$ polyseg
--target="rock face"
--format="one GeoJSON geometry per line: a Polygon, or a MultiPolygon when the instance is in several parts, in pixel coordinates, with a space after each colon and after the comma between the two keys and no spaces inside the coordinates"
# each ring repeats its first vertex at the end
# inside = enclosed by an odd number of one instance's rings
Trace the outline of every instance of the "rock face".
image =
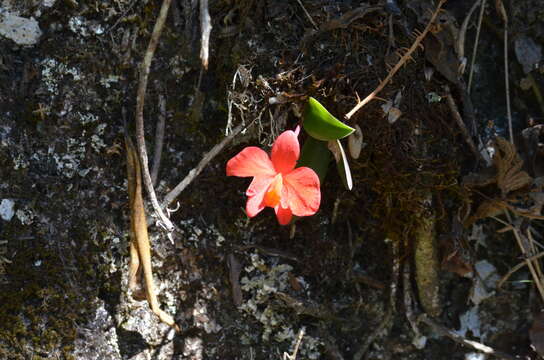
{"type": "MultiPolygon", "coordinates": [[[[439,194],[446,209],[436,209],[446,219],[451,205],[460,203],[457,174],[466,153],[450,124],[445,103],[426,101],[427,94],[441,94],[443,79],[424,82],[421,72],[425,65],[422,55],[404,67],[380,95],[388,101],[403,91],[402,117],[390,125],[377,102],[352,119],[362,133],[357,154],[352,160],[353,191],[346,192],[333,166],[322,186],[322,208],[316,216],[298,220],[292,227],[279,227],[270,208],[249,221],[243,212],[246,180],[225,177],[225,162],[245,146],[267,147],[281,131],[296,128],[307,96],[319,98],[338,119],[354,105],[357,94],[370,93],[387,74],[385,62],[388,14],[379,9],[367,16],[351,1],[209,1],[211,24],[208,71],[201,70],[198,0],[174,0],[152,64],[144,109],[145,135],[151,158],[157,118],[166,117],[165,139],[156,191],[161,199],[238,123],[251,125],[214,159],[178,199],[179,209],[170,215],[177,228],[171,243],[155,221],[149,221],[155,282],[161,308],[173,316],[183,331],[175,333],[151,312],[146,301],[135,300],[127,290],[129,247],[126,161],[123,141],[126,130],[133,135],[139,69],[162,1],[0,0],[0,273],[0,359],[277,359],[284,353],[292,354],[301,335],[298,359],[341,359],[364,353],[366,339],[375,339],[367,358],[462,358],[465,351],[439,339],[430,340],[422,352],[412,347],[413,330],[398,309],[395,321],[381,322],[395,316],[396,274],[389,236],[398,244],[408,240],[415,223],[410,217],[423,194],[439,194]],[[417,130],[429,145],[429,158],[414,157],[412,136],[417,130]]],[[[525,326],[527,288],[502,294],[495,304],[490,293],[477,310],[482,340],[493,339],[497,330],[509,336],[525,326]]],[[[438,282],[446,297],[444,315],[464,314],[470,285],[440,274],[438,282]]],[[[501,254],[498,243],[489,241],[485,252],[501,254]]],[[[399,32],[396,42],[409,47],[411,39],[399,32]]],[[[397,257],[409,262],[410,250],[397,257]]]]}
{"type": "Polygon", "coordinates": [[[37,44],[42,34],[42,32],[37,21],[33,18],[24,18],[11,13],[8,11],[3,11],[0,7],[0,35],[13,41],[19,45],[33,45],[37,44]]]}

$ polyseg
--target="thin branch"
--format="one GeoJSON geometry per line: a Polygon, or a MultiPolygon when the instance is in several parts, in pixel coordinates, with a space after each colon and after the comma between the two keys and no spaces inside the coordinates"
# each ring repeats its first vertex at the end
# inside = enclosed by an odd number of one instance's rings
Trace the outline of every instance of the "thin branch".
{"type": "Polygon", "coordinates": [[[505,78],[506,96],[507,114],[509,129],[510,142],[514,145],[514,140],[512,124],[512,119],[511,108],[510,97],[509,74],[508,50],[508,23],[506,22],[504,26],[504,58],[505,78]]]}
{"type": "Polygon", "coordinates": [[[302,3],[301,0],[297,0],[297,1],[303,10],[306,16],[309,20],[310,22],[316,30],[319,28],[311,16],[302,3]]]}
{"type": "MultiPolygon", "coordinates": [[[[519,231],[519,227],[514,226],[509,212],[505,209],[505,214],[508,220],[507,225],[511,226],[515,238],[521,251],[525,258],[525,261],[527,264],[536,286],[542,299],[544,299],[544,287],[542,283],[539,278],[538,274],[533,263],[530,259],[531,253],[527,249],[525,245],[528,239],[519,231]]],[[[496,217],[491,217],[498,221],[504,223],[506,223],[496,217]]],[[[535,266],[539,266],[538,261],[535,266]]]]}
{"type": "Polygon", "coordinates": [[[481,0],[481,4],[476,35],[471,61],[469,77],[467,88],[467,91],[470,95],[470,91],[473,77],[475,60],[476,58],[479,41],[480,34],[482,22],[486,4],[486,0],[481,0]]]}
{"type": "Polygon", "coordinates": [[[211,23],[211,19],[208,8],[208,0],[200,0],[200,12],[201,34],[201,44],[200,57],[202,62],[203,68],[207,70],[208,66],[209,58],[209,40],[212,27],[211,23]]]}
{"type": "Polygon", "coordinates": [[[471,340],[469,340],[452,330],[448,329],[440,324],[431,319],[427,314],[423,314],[418,317],[418,321],[426,324],[432,328],[436,332],[441,335],[449,338],[458,343],[483,353],[494,356],[500,359],[511,360],[517,359],[517,357],[498,351],[484,344],[471,340]]]}
{"type": "MultiPolygon", "coordinates": [[[[535,254],[537,253],[537,249],[536,247],[537,243],[532,236],[530,228],[527,228],[526,233],[527,233],[527,237],[529,240],[531,248],[531,254],[535,254]]],[[[535,260],[530,260],[530,261],[535,263],[538,276],[538,278],[534,280],[541,282],[540,287],[543,287],[542,282],[544,278],[544,273],[543,275],[542,269],[539,262],[535,260]]]]}
{"type": "Polygon", "coordinates": [[[159,96],[158,103],[159,110],[158,119],[156,126],[155,140],[153,156],[153,161],[151,173],[151,177],[153,186],[157,186],[158,175],[160,167],[161,162],[162,152],[164,141],[165,124],[166,114],[166,99],[160,88],[159,92],[159,96]]]}
{"type": "Polygon", "coordinates": [[[481,159],[482,157],[470,135],[461,116],[453,98],[450,92],[450,88],[446,86],[446,92],[447,92],[446,96],[447,102],[453,115],[455,121],[460,129],[463,136],[471,151],[473,152],[477,159],[481,159]]]}
{"type": "Polygon", "coordinates": [[[446,0],[440,0],[440,1],[429,22],[426,26],[422,33],[418,35],[412,45],[408,50],[401,58],[393,68],[388,74],[386,78],[378,85],[376,89],[365,98],[361,101],[359,101],[355,107],[351,111],[347,113],[344,117],[348,120],[361,108],[376,97],[377,94],[386,86],[396,73],[408,60],[412,59],[412,55],[419,46],[427,34],[430,30],[442,6],[446,0]]]}
{"type": "Polygon", "coordinates": [[[214,146],[209,152],[205,154],[197,166],[191,170],[185,178],[172,190],[165,196],[162,205],[163,208],[165,208],[171,204],[177,197],[202,171],[206,166],[215,156],[219,154],[226,145],[230,143],[237,134],[241,132],[244,127],[244,124],[240,124],[232,130],[232,132],[219,143],[214,146]]]}
{"type": "Polygon", "coordinates": [[[527,264],[526,260],[533,261],[538,259],[544,256],[544,252],[541,252],[537,254],[532,256],[525,260],[519,263],[511,269],[509,270],[507,274],[503,276],[501,280],[497,283],[497,289],[501,289],[504,283],[516,272],[522,268],[527,265],[527,264]]]}
{"type": "Polygon", "coordinates": [[[496,10],[500,16],[504,24],[504,37],[503,35],[504,43],[504,55],[503,53],[504,61],[505,80],[506,96],[507,114],[509,129],[510,141],[513,145],[514,143],[512,124],[511,108],[510,99],[509,76],[508,48],[508,16],[502,0],[496,0],[495,4],[496,6],[496,10]]]}
{"type": "Polygon", "coordinates": [[[145,96],[150,69],[151,62],[167,17],[168,11],[172,0],[163,0],[159,15],[156,22],[142,63],[140,69],[140,75],[139,84],[137,92],[136,117],[136,136],[138,152],[142,168],[142,173],[145,186],[150,198],[154,210],[160,221],[168,232],[173,232],[174,226],[168,217],[164,213],[161,208],[158,201],[153,187],[148,164],[148,158],[145,143],[144,127],[143,112],[145,100],[145,96]]]}
{"type": "Polygon", "coordinates": [[[465,46],[466,34],[469,24],[471,18],[473,13],[482,0],[476,0],[466,16],[459,30],[458,40],[455,42],[457,57],[458,55],[459,60],[464,61],[463,63],[467,64],[464,60],[465,58],[464,53],[465,55],[465,46]]]}
{"type": "Polygon", "coordinates": [[[294,349],[292,354],[290,356],[288,353],[284,353],[283,355],[283,359],[286,360],[296,360],[297,354],[305,332],[305,330],[303,327],[299,332],[295,345],[294,349]]]}

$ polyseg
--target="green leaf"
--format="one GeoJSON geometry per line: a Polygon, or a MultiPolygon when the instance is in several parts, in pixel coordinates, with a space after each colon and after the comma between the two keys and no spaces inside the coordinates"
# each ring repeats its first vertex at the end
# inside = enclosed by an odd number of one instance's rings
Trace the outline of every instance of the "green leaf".
{"type": "Polygon", "coordinates": [[[325,141],[335,140],[343,138],[354,132],[355,130],[337,119],[327,111],[327,109],[312,97],[310,97],[304,109],[304,117],[303,126],[306,132],[315,139],[325,141]]]}
{"type": "Polygon", "coordinates": [[[337,164],[337,168],[340,176],[346,188],[351,191],[353,187],[353,183],[350,169],[347,157],[345,152],[339,140],[333,140],[328,143],[328,148],[334,156],[337,164]]]}
{"type": "Polygon", "coordinates": [[[306,166],[314,170],[320,179],[320,184],[323,184],[332,156],[331,153],[327,147],[327,143],[323,141],[317,140],[311,137],[308,137],[305,142],[301,151],[301,154],[296,167],[306,166]]]}

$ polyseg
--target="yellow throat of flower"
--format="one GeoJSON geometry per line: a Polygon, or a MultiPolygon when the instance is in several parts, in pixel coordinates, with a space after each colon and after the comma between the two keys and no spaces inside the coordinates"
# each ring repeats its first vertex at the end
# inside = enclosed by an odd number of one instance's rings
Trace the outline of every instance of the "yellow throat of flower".
{"type": "Polygon", "coordinates": [[[264,198],[264,202],[265,206],[271,207],[275,207],[280,202],[283,185],[282,174],[277,174],[270,185],[266,193],[264,198]]]}

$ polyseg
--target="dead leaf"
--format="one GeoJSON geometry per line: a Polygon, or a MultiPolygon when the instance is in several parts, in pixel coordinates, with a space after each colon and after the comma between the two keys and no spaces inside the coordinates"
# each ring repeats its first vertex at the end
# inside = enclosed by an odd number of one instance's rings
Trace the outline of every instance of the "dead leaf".
{"type": "MultiPolygon", "coordinates": [[[[148,235],[146,217],[142,194],[142,180],[141,169],[138,155],[132,142],[128,136],[125,136],[125,143],[127,154],[127,172],[130,212],[131,225],[130,230],[130,250],[129,281],[129,289],[136,290],[138,282],[141,288],[145,289],[145,294],[151,309],[159,318],[163,322],[169,325],[179,332],[181,330],[172,317],[161,309],[156,295],[152,269],[150,244],[148,235]]],[[[137,291],[134,296],[141,296],[137,291]]]]}
{"type": "Polygon", "coordinates": [[[389,110],[388,117],[388,122],[391,124],[395,123],[400,117],[402,115],[402,111],[395,107],[393,107],[389,110]]]}
{"type": "Polygon", "coordinates": [[[402,100],[402,93],[400,89],[396,94],[394,100],[389,100],[384,104],[381,107],[384,113],[384,116],[387,116],[389,124],[393,124],[398,120],[402,114],[402,112],[399,108],[400,104],[402,100]]]}
{"type": "Polygon", "coordinates": [[[357,125],[354,126],[355,129],[355,133],[354,131],[348,138],[348,148],[350,155],[353,159],[358,159],[360,155],[363,145],[363,136],[361,128],[357,125]]]}
{"type": "Polygon", "coordinates": [[[439,246],[442,257],[440,265],[442,270],[443,270],[455,273],[462,277],[464,277],[473,272],[473,261],[470,255],[470,251],[468,249],[468,244],[465,243],[461,237],[462,235],[462,225],[459,220],[454,218],[452,226],[452,234],[449,236],[442,237],[439,242],[439,246]]]}
{"type": "Polygon", "coordinates": [[[497,137],[495,145],[496,149],[496,153],[493,159],[497,172],[497,184],[502,193],[503,197],[507,194],[513,191],[524,187],[528,185],[532,182],[532,179],[525,171],[521,170],[523,166],[523,161],[516,152],[515,146],[503,138],[497,137]]]}
{"type": "Polygon", "coordinates": [[[504,202],[495,200],[485,200],[480,204],[475,213],[467,219],[465,223],[465,228],[471,225],[478,220],[488,217],[496,216],[502,213],[507,206],[504,202]]]}

